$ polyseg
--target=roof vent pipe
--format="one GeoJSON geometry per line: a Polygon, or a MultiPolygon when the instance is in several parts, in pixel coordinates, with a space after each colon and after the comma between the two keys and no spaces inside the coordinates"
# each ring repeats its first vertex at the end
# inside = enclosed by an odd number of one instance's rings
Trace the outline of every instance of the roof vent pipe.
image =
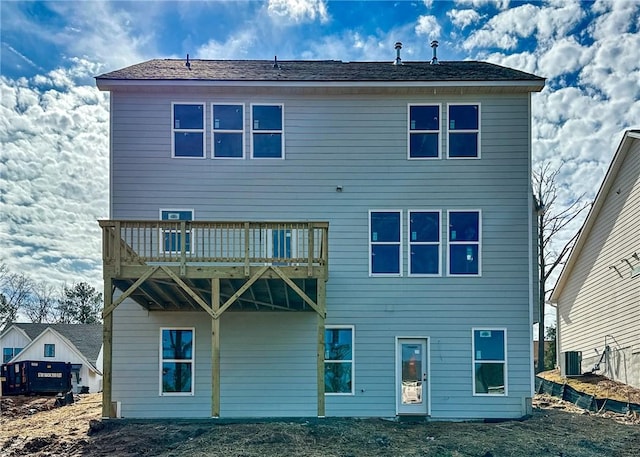
{"type": "Polygon", "coordinates": [[[402,43],[400,42],[396,42],[395,44],[396,54],[396,58],[394,62],[393,61],[393,65],[403,65],[400,55],[400,51],[402,47],[402,43]]]}
{"type": "Polygon", "coordinates": [[[433,54],[432,59],[430,63],[433,65],[438,65],[439,63],[437,57],[437,50],[438,44],[439,44],[437,40],[433,40],[431,43],[431,47],[433,50],[433,54]]]}
{"type": "Polygon", "coordinates": [[[190,71],[191,69],[191,64],[189,58],[189,54],[187,54],[186,57],[186,61],[185,65],[190,71]]]}
{"type": "Polygon", "coordinates": [[[277,60],[277,56],[274,56],[274,62],[273,67],[274,69],[278,69],[279,67],[278,61],[277,60]]]}

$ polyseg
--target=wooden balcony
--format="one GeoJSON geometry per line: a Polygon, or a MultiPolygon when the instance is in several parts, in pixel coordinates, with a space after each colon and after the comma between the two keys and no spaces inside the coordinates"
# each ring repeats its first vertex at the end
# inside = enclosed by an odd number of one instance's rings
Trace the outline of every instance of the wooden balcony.
{"type": "Polygon", "coordinates": [[[155,310],[187,309],[210,310],[213,302],[212,279],[220,280],[220,297],[223,303],[237,310],[318,310],[309,302],[318,303],[317,282],[328,280],[328,222],[162,221],[105,220],[99,222],[103,232],[103,263],[104,277],[112,282],[114,286],[148,309],[155,310]]]}

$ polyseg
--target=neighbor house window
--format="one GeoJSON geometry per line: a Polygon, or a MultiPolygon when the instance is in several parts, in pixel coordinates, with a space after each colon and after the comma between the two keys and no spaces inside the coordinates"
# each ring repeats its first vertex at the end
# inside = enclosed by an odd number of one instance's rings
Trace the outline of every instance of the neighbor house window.
{"type": "Polygon", "coordinates": [[[204,131],[204,119],[205,105],[202,103],[195,103],[191,104],[183,103],[172,103],[172,157],[176,157],[205,158],[205,152],[204,141],[205,136],[204,131]]]}
{"type": "Polygon", "coordinates": [[[449,275],[480,275],[481,235],[481,216],[480,211],[448,211],[448,221],[449,225],[448,236],[449,247],[448,254],[449,275]]]}
{"type": "Polygon", "coordinates": [[[401,232],[401,211],[397,210],[393,210],[385,211],[369,211],[369,241],[370,275],[402,275],[401,232]]]}
{"type": "Polygon", "coordinates": [[[213,143],[212,150],[212,156],[215,158],[244,158],[244,108],[242,104],[212,104],[212,139],[213,143]]]}
{"type": "Polygon", "coordinates": [[[440,211],[408,211],[409,261],[409,275],[414,276],[425,275],[440,275],[441,251],[440,247],[441,233],[440,223],[441,217],[440,211]]]}
{"type": "Polygon", "coordinates": [[[474,394],[481,395],[507,395],[507,387],[506,350],[506,329],[473,329],[473,365],[474,373],[473,384],[474,394]]]}
{"type": "MultiPolygon", "coordinates": [[[[177,253],[182,252],[182,225],[181,221],[189,221],[193,220],[193,210],[169,209],[162,209],[160,211],[161,221],[168,221],[162,224],[161,235],[161,251],[165,253],[177,253]]],[[[189,253],[192,252],[192,234],[191,230],[185,227],[185,237],[184,250],[189,253]]]]}
{"type": "Polygon", "coordinates": [[[283,105],[277,104],[275,105],[252,105],[251,125],[252,139],[252,158],[284,158],[283,123],[283,105]]]}
{"type": "Polygon", "coordinates": [[[409,129],[408,133],[409,137],[408,144],[409,144],[408,159],[415,159],[440,158],[440,105],[409,105],[409,129]]]}
{"type": "Polygon", "coordinates": [[[183,394],[194,394],[194,328],[161,328],[160,359],[160,382],[161,386],[160,395],[183,394]]]}
{"type": "Polygon", "coordinates": [[[7,363],[7,362],[20,353],[20,351],[24,348],[14,348],[6,347],[4,348],[3,349],[3,363],[7,363]]]}
{"type": "Polygon", "coordinates": [[[55,344],[44,344],[44,357],[55,357],[55,344]]]}
{"type": "Polygon", "coordinates": [[[353,394],[354,385],[353,380],[353,368],[354,326],[327,326],[325,329],[325,361],[324,366],[325,388],[325,393],[332,394],[353,394]]]}
{"type": "Polygon", "coordinates": [[[480,158],[480,104],[448,104],[448,158],[480,158]]]}

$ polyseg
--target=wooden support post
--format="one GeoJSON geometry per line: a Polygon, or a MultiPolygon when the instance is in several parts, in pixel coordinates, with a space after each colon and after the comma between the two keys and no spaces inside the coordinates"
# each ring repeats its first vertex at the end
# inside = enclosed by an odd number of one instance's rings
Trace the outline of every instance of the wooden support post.
{"type": "MultiPolygon", "coordinates": [[[[212,349],[212,393],[211,401],[212,417],[220,417],[220,334],[220,317],[213,317],[211,321],[212,329],[212,339],[211,343],[212,349]]],[[[220,278],[212,278],[212,307],[213,315],[216,316],[220,308],[220,278]]]]}
{"type": "Polygon", "coordinates": [[[318,400],[318,417],[325,417],[325,394],[324,371],[325,341],[325,329],[326,307],[326,284],[324,280],[320,278],[317,281],[317,303],[322,312],[317,312],[317,378],[318,400]]]}
{"type": "MultiPolygon", "coordinates": [[[[112,417],[111,398],[112,400],[112,342],[113,320],[113,314],[109,313],[104,316],[103,323],[103,392],[102,417],[107,418],[112,417]]],[[[112,277],[104,277],[104,309],[110,308],[113,298],[112,277]]]]}

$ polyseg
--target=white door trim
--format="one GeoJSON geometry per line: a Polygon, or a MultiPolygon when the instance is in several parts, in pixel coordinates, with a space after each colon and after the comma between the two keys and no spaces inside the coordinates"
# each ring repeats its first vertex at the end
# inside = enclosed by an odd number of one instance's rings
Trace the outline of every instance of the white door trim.
{"type": "Polygon", "coordinates": [[[407,415],[416,414],[430,416],[431,414],[431,392],[430,345],[430,338],[427,336],[421,335],[423,336],[395,336],[394,341],[394,354],[395,391],[394,390],[396,409],[396,415],[407,415]],[[426,373],[427,377],[425,382],[426,386],[426,411],[418,413],[414,413],[400,412],[400,394],[399,396],[401,381],[399,374],[399,344],[401,340],[421,340],[425,343],[426,373]]]}

